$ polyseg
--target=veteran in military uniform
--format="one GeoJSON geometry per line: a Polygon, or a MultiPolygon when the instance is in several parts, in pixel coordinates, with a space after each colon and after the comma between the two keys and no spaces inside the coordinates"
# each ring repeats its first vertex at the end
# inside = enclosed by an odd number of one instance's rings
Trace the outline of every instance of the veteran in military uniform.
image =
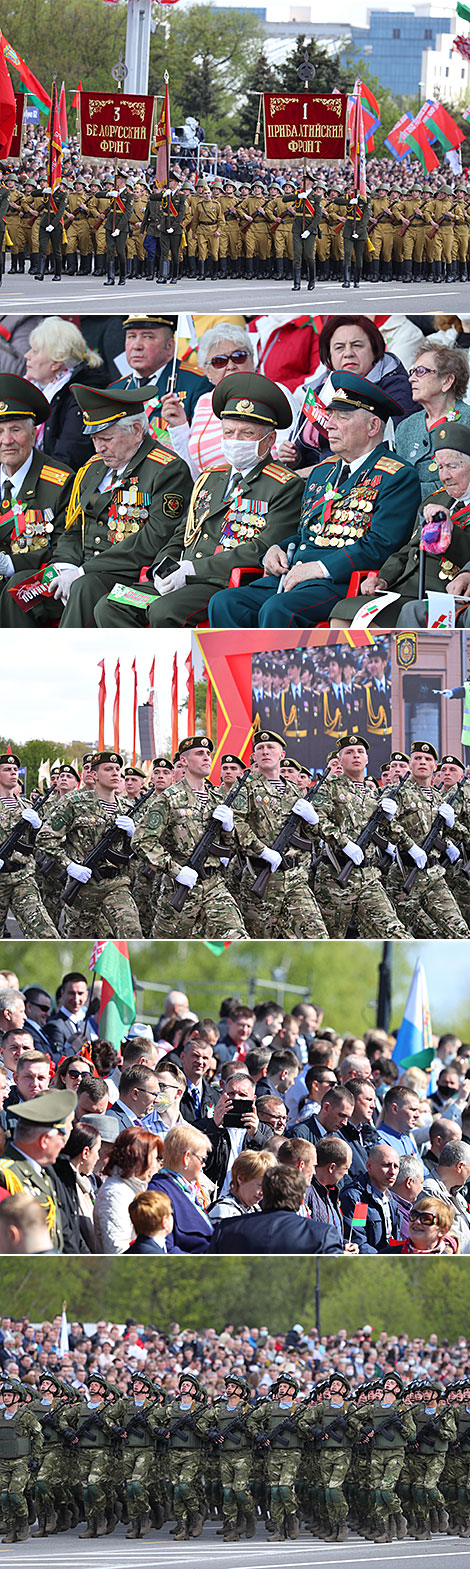
{"type": "Polygon", "coordinates": [[[197,402],[202,395],[212,390],[212,384],[207,378],[185,368],[177,357],[174,362],[175,337],[178,327],[178,316],[153,313],[140,314],[134,313],[124,320],[126,357],[131,368],[131,374],[120,379],[113,387],[133,388],[144,385],[148,394],[146,407],[151,429],[158,438],[158,430],[166,428],[164,420],[160,413],[161,400],[169,392],[174,367],[175,377],[173,391],[183,406],[187,421],[191,425],[197,402]]]}
{"type": "Polygon", "coordinates": [[[272,732],[261,730],[253,737],[253,750],[257,769],[256,777],[245,781],[233,809],[236,843],[245,864],[240,891],[240,903],[250,937],[326,938],[328,933],[316,900],[308,884],[308,876],[311,845],[319,820],[313,805],[303,799],[299,788],[281,775],[281,762],[286,750],[284,739],[272,732]],[[272,846],[291,811],[299,821],[294,845],[281,856],[272,846]],[[251,892],[252,885],[260,871],[267,866],[272,869],[264,899],[258,900],[251,892]]]}
{"type": "MultiPolygon", "coordinates": [[[[97,455],[77,471],[66,515],[65,526],[48,568],[49,598],[40,601],[43,619],[57,618],[57,600],[64,606],[60,625],[85,626],[92,622],[94,605],[103,594],[111,591],[116,583],[129,584],[168,542],[176,521],[185,516],[193,484],[186,463],[151,437],[144,411],[146,389],[91,389],[77,383],[72,388],[85,419],[85,431],[92,435],[97,455]]],[[[0,607],[3,625],[23,625],[22,611],[6,593],[0,607]]]]}
{"type": "Polygon", "coordinates": [[[17,788],[21,763],[19,757],[12,753],[0,754],[0,848],[3,853],[0,859],[0,932],[4,931],[7,914],[10,909],[20,924],[24,937],[48,939],[57,937],[57,931],[41,898],[35,875],[34,856],[34,835],[41,826],[41,817],[26,798],[18,799],[17,788]],[[15,845],[7,852],[6,846],[11,833],[18,827],[15,845]]]}
{"type": "Polygon", "coordinates": [[[246,937],[247,933],[237,905],[225,885],[216,848],[211,849],[200,876],[188,863],[206,828],[215,816],[218,826],[216,842],[230,856],[233,819],[231,808],[225,806],[224,791],[206,784],[211,768],[212,743],[207,736],[193,736],[180,743],[180,754],[185,764],[185,775],[179,784],[171,785],[147,808],[144,821],[136,830],[133,849],[156,872],[163,872],[160,893],[154,916],[151,936],[171,935],[176,937],[190,935],[196,930],[208,937],[229,939],[246,937]],[[190,890],[180,913],[172,907],[171,899],[178,886],[190,890]]]}
{"type": "Polygon", "coordinates": [[[4,1524],[7,1531],[1,1541],[7,1544],[26,1541],[30,1537],[26,1491],[32,1472],[39,1462],[44,1447],[40,1424],[33,1412],[27,1405],[21,1384],[13,1380],[5,1380],[2,1392],[3,1408],[0,1412],[0,1491],[4,1524]]]}
{"type": "MultiPolygon", "coordinates": [[[[34,448],[36,429],[50,414],[50,406],[41,391],[25,379],[8,373],[0,376],[0,574],[3,578],[2,593],[8,608],[7,586],[16,587],[22,578],[18,574],[20,566],[36,570],[50,560],[64,529],[66,510],[72,490],[73,474],[66,465],[56,463],[34,448]]],[[[20,625],[25,626],[24,614],[20,613],[20,625]]]]}
{"type": "Polygon", "coordinates": [[[299,528],[263,555],[264,578],[246,588],[229,589],[210,600],[209,614],[210,626],[309,626],[325,619],[346,594],[352,571],[381,566],[394,543],[396,549],[409,540],[420,501],[419,481],[411,465],[397,460],[383,441],[385,422],[397,409],[396,402],[376,386],[350,372],[332,372],[333,397],[329,409],[329,443],[335,456],[316,467],[306,483],[299,528]]]}
{"type": "Polygon", "coordinates": [[[15,1123],[14,1133],[7,1139],[0,1161],[0,1186],[10,1194],[25,1192],[38,1200],[45,1212],[54,1252],[62,1252],[63,1244],[62,1218],[55,1185],[50,1171],[68,1139],[72,1126],[77,1097],[71,1091],[47,1090],[31,1100],[21,1102],[11,1108],[11,1118],[15,1123]]]}
{"type": "Polygon", "coordinates": [[[405,780],[390,823],[390,839],[397,849],[403,864],[404,877],[413,866],[419,870],[412,889],[406,892],[403,886],[403,874],[395,862],[388,878],[388,890],[396,908],[414,937],[467,938],[469,929],[446,880],[446,867],[458,861],[459,851],[452,838],[455,822],[454,808],[433,785],[433,776],[438,759],[436,750],[431,742],[415,740],[411,748],[410,765],[411,779],[405,780]],[[440,841],[432,848],[428,856],[422,845],[437,816],[441,821],[440,841]]]}
{"type": "MultiPolygon", "coordinates": [[[[303,482],[271,458],[276,428],[286,427],[291,417],[286,397],[275,383],[255,373],[237,373],[225,378],[213,392],[213,410],[223,420],[226,469],[202,472],[194,487],[186,521],[181,523],[153,564],[153,580],[159,596],[145,612],[132,612],[133,624],[148,624],[153,627],[196,624],[206,610],[212,594],[229,581],[233,568],[258,568],[260,553],[282,534],[286,525],[299,516],[303,482]],[[160,558],[168,555],[175,563],[174,571],[162,578],[159,572],[160,558]]],[[[122,608],[102,600],[95,610],[95,622],[102,627],[123,625],[122,608]]]]}
{"type": "MultiPolygon", "coordinates": [[[[315,894],[323,914],[330,937],[344,938],[352,919],[356,923],[361,937],[384,936],[391,938],[406,938],[409,934],[397,915],[382,885],[375,844],[371,844],[364,852],[356,842],[379,803],[379,792],[365,780],[369,743],[364,737],[353,734],[343,736],[338,744],[343,770],[342,776],[329,776],[322,784],[314,803],[319,816],[319,832],[327,847],[315,881],[315,894]],[[345,886],[338,885],[335,874],[344,866],[344,856],[353,862],[353,869],[345,886]]],[[[381,802],[384,819],[384,839],[389,835],[388,821],[394,818],[395,804],[382,797],[381,802]]]]}
{"type": "Polygon", "coordinates": [[[37,851],[53,859],[79,887],[78,898],[69,906],[65,903],[64,932],[69,936],[82,935],[104,937],[142,937],[137,908],[130,892],[130,845],[134,832],[134,824],[118,793],[123,763],[119,754],[101,750],[93,758],[96,778],[94,798],[79,790],[62,798],[55,806],[37,836],[37,851]],[[115,839],[95,871],[83,863],[113,826],[116,830],[115,839]]]}

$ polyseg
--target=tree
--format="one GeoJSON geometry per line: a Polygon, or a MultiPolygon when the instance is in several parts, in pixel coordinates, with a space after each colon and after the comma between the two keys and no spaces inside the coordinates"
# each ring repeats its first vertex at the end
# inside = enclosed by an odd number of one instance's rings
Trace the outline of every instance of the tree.
{"type": "MultiPolygon", "coordinates": [[[[269,65],[264,46],[258,55],[251,73],[246,76],[243,85],[244,94],[248,95],[247,101],[241,111],[238,122],[238,133],[242,142],[248,146],[253,146],[259,122],[259,106],[260,94],[279,88],[277,72],[269,65]]],[[[261,116],[261,137],[263,133],[263,124],[261,116]]]]}
{"type": "Polygon", "coordinates": [[[59,70],[59,80],[63,76],[72,97],[80,78],[85,88],[116,90],[110,70],[125,46],[126,6],[103,5],[103,0],[30,0],[27,6],[18,7],[15,0],[6,0],[2,10],[2,30],[49,92],[54,71],[59,70]]]}
{"type": "Polygon", "coordinates": [[[166,67],[170,73],[170,99],[173,124],[183,123],[188,115],[201,118],[207,140],[221,142],[233,131],[237,102],[247,70],[251,69],[259,52],[262,36],[260,23],[248,12],[222,10],[218,11],[205,4],[194,4],[186,11],[173,15],[165,37],[160,29],[152,36],[150,54],[150,78],[152,91],[157,91],[166,67]]]}
{"type": "Polygon", "coordinates": [[[298,74],[299,68],[303,65],[306,50],[311,64],[315,69],[315,76],[309,80],[308,90],[315,93],[330,93],[335,86],[342,93],[351,92],[354,84],[354,66],[342,60],[341,55],[331,56],[314,39],[299,35],[296,41],[295,50],[291,53],[282,66],[277,68],[277,86],[279,90],[290,92],[302,92],[304,84],[298,74]]]}

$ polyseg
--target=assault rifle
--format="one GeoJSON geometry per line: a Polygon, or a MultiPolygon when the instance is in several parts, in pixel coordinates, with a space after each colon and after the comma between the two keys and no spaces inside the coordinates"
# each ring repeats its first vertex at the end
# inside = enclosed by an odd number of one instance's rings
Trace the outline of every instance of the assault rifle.
{"type": "MultiPolygon", "coordinates": [[[[93,880],[98,883],[106,878],[106,863],[118,868],[125,868],[129,863],[129,855],[113,849],[113,843],[116,837],[121,832],[114,821],[99,842],[90,852],[83,863],[84,866],[91,868],[93,880]],[[105,863],[103,871],[100,867],[105,863]]],[[[67,881],[61,899],[62,905],[70,908],[74,903],[82,885],[77,879],[70,877],[67,881]]],[[[153,784],[143,795],[139,797],[127,811],[125,815],[134,818],[154,792],[153,784]]]]}
{"type": "MultiPolygon", "coordinates": [[[[428,857],[432,848],[442,848],[440,842],[443,830],[443,819],[438,811],[424,840],[421,847],[428,857]]],[[[407,893],[411,892],[419,872],[419,869],[414,862],[411,869],[408,873],[403,883],[403,891],[407,893]]],[[[451,806],[458,796],[465,781],[464,775],[446,801],[451,806]]]]}
{"type": "MultiPolygon", "coordinates": [[[[270,849],[283,856],[289,848],[297,848],[305,851],[309,849],[309,841],[300,837],[299,828],[302,820],[296,812],[292,809],[289,813],[276,839],[270,849]]],[[[251,887],[251,892],[258,898],[262,900],[274,868],[267,864],[261,869],[251,887]]],[[[327,777],[327,771],[308,791],[303,799],[308,803],[312,802],[327,777]]]]}
{"type": "MultiPolygon", "coordinates": [[[[383,841],[378,837],[380,820],[383,813],[382,802],[379,801],[372,816],[365,825],[357,839],[357,846],[364,852],[372,842],[379,843],[383,849],[383,841]]],[[[348,857],[336,879],[337,884],[341,887],[345,886],[352,872],[355,868],[355,862],[348,857]]],[[[386,799],[392,799],[396,798],[409,776],[409,770],[400,783],[386,792],[386,799]]]]}
{"type": "MultiPolygon", "coordinates": [[[[216,819],[212,815],[208,824],[187,863],[188,866],[199,874],[204,868],[206,862],[211,852],[220,855],[225,855],[225,848],[221,849],[215,845],[217,833],[221,829],[216,819]]],[[[190,890],[186,885],[178,884],[171,899],[171,907],[180,912],[183,907],[190,890]]],[[[223,804],[230,808],[249,776],[250,770],[247,768],[228,793],[223,804]]]]}
{"type": "MultiPolygon", "coordinates": [[[[31,856],[34,852],[34,842],[31,838],[31,834],[35,835],[36,831],[21,818],[15,824],[4,842],[0,846],[0,859],[3,863],[3,869],[10,870],[8,863],[16,852],[31,856]],[[29,828],[29,837],[27,841],[21,838],[29,828]]],[[[53,783],[41,798],[42,807],[56,789],[53,783]]]]}

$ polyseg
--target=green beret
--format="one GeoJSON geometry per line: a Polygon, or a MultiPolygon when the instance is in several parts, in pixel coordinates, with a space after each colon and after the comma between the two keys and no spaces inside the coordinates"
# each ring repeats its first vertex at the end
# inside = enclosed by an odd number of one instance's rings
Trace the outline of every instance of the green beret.
{"type": "Polygon", "coordinates": [[[470,427],[459,420],[446,420],[432,432],[434,453],[447,449],[456,451],[470,457],[470,427]]]}
{"type": "MultiPolygon", "coordinates": [[[[153,759],[152,763],[152,767],[165,769],[171,773],[173,773],[174,763],[167,756],[161,756],[153,759]]],[[[178,757],[178,754],[174,755],[178,757]]]]}
{"type": "Polygon", "coordinates": [[[222,755],[221,762],[221,766],[225,763],[229,763],[239,765],[244,772],[247,766],[239,756],[235,754],[228,753],[222,755]]]}
{"type": "Polygon", "coordinates": [[[188,738],[180,742],[179,751],[180,756],[193,749],[203,749],[213,753],[213,743],[206,735],[196,735],[188,738]]]}
{"type": "Polygon", "coordinates": [[[8,753],[4,753],[0,755],[0,765],[4,765],[13,764],[20,769],[21,765],[20,758],[16,754],[8,753]]]}
{"type": "Polygon", "coordinates": [[[80,780],[80,776],[76,768],[71,764],[65,762],[61,764],[59,769],[57,770],[58,776],[65,772],[71,772],[74,776],[79,784],[80,780]]]}
{"type": "Polygon", "coordinates": [[[252,424],[268,424],[274,428],[286,428],[292,423],[292,416],[290,405],[280,387],[273,381],[254,372],[238,372],[223,379],[214,390],[212,401],[213,410],[217,417],[238,417],[252,424]]]}
{"type": "Polygon", "coordinates": [[[459,767],[464,773],[465,769],[465,765],[463,761],[454,755],[450,754],[447,754],[441,758],[439,766],[441,767],[445,764],[450,764],[459,767]]]}
{"type": "Polygon", "coordinates": [[[10,1115],[17,1120],[35,1125],[59,1129],[75,1109],[76,1103],[76,1096],[72,1091],[52,1089],[46,1091],[27,1101],[19,1103],[11,1107],[10,1115]]]}
{"type": "Polygon", "coordinates": [[[295,759],[286,757],[282,761],[281,768],[289,767],[295,769],[297,772],[302,773],[305,771],[304,766],[302,763],[295,759]]]}
{"type": "Polygon", "coordinates": [[[409,759],[408,755],[401,751],[393,751],[390,756],[389,762],[396,761],[400,761],[404,762],[409,763],[409,759]]]}
{"type": "Polygon", "coordinates": [[[146,780],[147,777],[144,771],[140,768],[134,765],[128,765],[124,770],[124,778],[133,777],[138,777],[142,779],[146,780]]]}
{"type": "Polygon", "coordinates": [[[267,742],[273,742],[281,746],[284,752],[286,749],[286,744],[283,738],[276,733],[269,730],[263,730],[258,732],[254,735],[252,744],[253,750],[260,744],[267,742]]]}

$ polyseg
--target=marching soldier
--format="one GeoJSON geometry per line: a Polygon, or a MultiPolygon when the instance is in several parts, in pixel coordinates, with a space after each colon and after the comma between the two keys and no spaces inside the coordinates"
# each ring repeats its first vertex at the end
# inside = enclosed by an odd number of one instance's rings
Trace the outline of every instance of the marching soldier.
{"type": "Polygon", "coordinates": [[[211,260],[211,276],[214,281],[218,277],[219,244],[221,232],[223,225],[223,212],[220,202],[212,196],[210,188],[207,184],[202,183],[197,190],[192,221],[196,239],[196,250],[199,266],[199,279],[203,280],[205,276],[205,263],[209,256],[211,260]]]}
{"type": "Polygon", "coordinates": [[[271,253],[271,240],[269,220],[269,212],[264,199],[267,191],[261,181],[255,181],[252,186],[250,195],[242,200],[239,205],[239,217],[246,261],[246,277],[252,277],[255,265],[255,276],[268,277],[268,263],[271,253]]]}
{"type": "Polygon", "coordinates": [[[455,821],[454,808],[435,787],[433,782],[437,753],[432,743],[415,740],[411,748],[410,765],[411,779],[405,781],[390,822],[390,836],[405,864],[405,872],[412,866],[419,870],[412,891],[406,893],[398,864],[394,864],[388,880],[388,888],[399,915],[403,915],[413,936],[465,938],[470,931],[446,881],[446,864],[458,862],[459,851],[451,836],[455,821]],[[437,816],[441,821],[440,842],[428,854],[421,846],[437,816]]]}
{"type": "Polygon", "coordinates": [[[320,191],[315,192],[312,179],[307,177],[304,190],[298,193],[295,202],[295,214],[292,225],[293,265],[294,278],[293,291],[300,291],[302,263],[306,263],[308,280],[308,291],[315,288],[315,254],[320,222],[322,218],[322,195],[320,191]]]}
{"type": "Polygon", "coordinates": [[[60,281],[62,276],[62,250],[64,234],[63,216],[65,211],[67,200],[67,194],[70,187],[68,182],[62,181],[56,185],[54,192],[49,188],[45,187],[42,194],[43,200],[42,209],[39,217],[38,250],[39,255],[37,271],[35,275],[36,281],[44,281],[46,262],[50,244],[54,262],[53,281],[60,281]],[[45,206],[43,202],[47,198],[45,206]]]}
{"type": "Polygon", "coordinates": [[[80,256],[80,274],[88,276],[91,272],[92,258],[92,245],[86,184],[81,178],[77,178],[67,200],[67,209],[64,223],[66,246],[66,266],[68,274],[75,275],[77,271],[78,256],[80,256]]]}
{"type": "Polygon", "coordinates": [[[173,1491],[173,1504],[176,1526],[171,1533],[176,1542],[200,1536],[203,1526],[203,1515],[200,1508],[201,1497],[202,1447],[204,1428],[204,1395],[198,1379],[188,1372],[182,1372],[178,1382],[179,1397],[169,1400],[165,1409],[165,1421],[168,1425],[171,1446],[168,1455],[168,1472],[173,1491]]]}
{"type": "Polygon", "coordinates": [[[163,191],[161,197],[160,258],[160,268],[158,282],[162,283],[169,282],[176,285],[179,278],[180,250],[183,236],[183,228],[186,206],[186,199],[184,193],[180,188],[180,183],[176,176],[170,174],[168,181],[168,188],[163,191]],[[170,278],[169,274],[170,259],[172,269],[170,278]]]}
{"type": "Polygon", "coordinates": [[[327,931],[318,905],[308,885],[309,855],[318,817],[313,805],[303,800],[299,788],[281,776],[280,767],[286,749],[284,740],[272,732],[261,730],[252,738],[257,771],[256,778],[245,781],[234,808],[234,820],[237,843],[245,862],[241,888],[241,898],[243,913],[250,936],[280,936],[326,938],[327,931]],[[295,838],[295,847],[290,847],[283,856],[271,847],[291,811],[298,817],[298,834],[295,838]],[[251,894],[251,886],[257,875],[267,864],[272,870],[264,900],[258,900],[251,894]]]}
{"type": "Polygon", "coordinates": [[[347,1379],[333,1373],[325,1385],[322,1397],[318,1403],[308,1402],[299,1415],[298,1422],[300,1431],[309,1441],[312,1436],[319,1439],[318,1466],[324,1491],[324,1500],[328,1525],[319,1533],[328,1541],[345,1542],[348,1538],[347,1516],[348,1508],[344,1490],[344,1486],[351,1462],[351,1437],[348,1419],[346,1400],[350,1387],[347,1379]]]}
{"type": "Polygon", "coordinates": [[[97,180],[91,180],[89,186],[89,197],[87,205],[88,222],[95,258],[95,276],[103,276],[105,271],[106,245],[106,239],[105,224],[109,206],[109,199],[107,195],[103,195],[101,182],[97,180]]]}
{"type": "Polygon", "coordinates": [[[270,1515],[273,1528],[270,1537],[271,1543],[284,1540],[286,1534],[291,1540],[299,1536],[299,1523],[295,1483],[301,1463],[301,1441],[300,1428],[297,1423],[295,1402],[299,1387],[297,1380],[287,1373],[281,1375],[271,1386],[268,1398],[255,1408],[248,1419],[250,1429],[253,1433],[255,1442],[266,1449],[266,1462],[270,1515]]]}
{"type": "Polygon", "coordinates": [[[127,262],[127,273],[129,277],[142,278],[144,264],[147,254],[145,250],[142,235],[142,225],[147,206],[148,190],[144,180],[139,180],[134,184],[133,201],[132,224],[130,225],[126,248],[127,262]]]}
{"type": "Polygon", "coordinates": [[[129,227],[134,205],[133,193],[127,189],[126,183],[122,176],[117,175],[115,181],[116,190],[108,191],[108,210],[105,222],[107,266],[107,276],[104,286],[115,286],[115,265],[117,260],[119,267],[119,286],[126,284],[126,248],[129,232],[129,227]]]}
{"type": "MultiPolygon", "coordinates": [[[[366,785],[365,777],[369,742],[359,735],[344,735],[338,743],[343,769],[343,777],[329,777],[322,785],[316,799],[316,807],[320,818],[319,831],[330,853],[322,861],[315,883],[315,892],[331,938],[345,937],[351,920],[356,923],[361,937],[387,935],[393,938],[402,938],[408,935],[382,885],[374,843],[363,852],[357,842],[362,830],[370,819],[378,800],[378,792],[366,785]],[[338,852],[351,861],[354,867],[345,886],[338,886],[334,869],[338,864],[338,852]]],[[[381,805],[387,824],[394,816],[395,804],[382,797],[381,805]]]]}
{"type": "Polygon", "coordinates": [[[117,1435],[125,1447],[126,1493],[129,1524],[126,1539],[143,1539],[151,1529],[153,1504],[156,1489],[156,1444],[163,1417],[162,1411],[163,1393],[145,1373],[139,1371],[133,1376],[131,1384],[131,1397],[118,1402],[113,1412],[115,1425],[118,1429],[117,1435]]]}
{"type": "Polygon", "coordinates": [[[4,1522],[6,1533],[2,1540],[6,1544],[27,1541],[30,1536],[26,1490],[30,1476],[40,1461],[43,1445],[40,1423],[23,1398],[22,1385],[12,1380],[6,1380],[3,1385],[3,1408],[0,1412],[0,1488],[4,1522]]]}
{"type": "Polygon", "coordinates": [[[270,221],[270,230],[275,261],[275,275],[278,280],[289,275],[293,260],[292,220],[295,216],[295,203],[296,193],[294,185],[290,181],[286,181],[282,187],[273,182],[265,208],[267,217],[270,221]]]}
{"type": "Polygon", "coordinates": [[[419,1391],[420,1400],[413,1408],[413,1421],[415,1429],[417,1450],[413,1457],[412,1506],[415,1526],[411,1534],[418,1540],[429,1540],[434,1531],[447,1531],[449,1519],[445,1506],[445,1499],[439,1484],[444,1469],[448,1447],[456,1439],[457,1425],[453,1411],[441,1404],[442,1387],[430,1381],[419,1391]]]}
{"type": "Polygon", "coordinates": [[[142,937],[137,908],[130,892],[130,845],[134,832],[134,821],[121,807],[121,799],[117,793],[123,764],[120,754],[103,751],[96,754],[93,761],[96,779],[94,800],[79,790],[64,797],[55,805],[48,821],[43,824],[37,839],[37,848],[55,861],[80,888],[74,907],[65,907],[64,929],[69,937],[79,933],[90,936],[142,937]],[[84,863],[112,826],[117,831],[110,848],[94,871],[84,863]]]}
{"type": "Polygon", "coordinates": [[[367,1538],[382,1543],[396,1539],[401,1540],[406,1536],[406,1521],[402,1512],[397,1487],[405,1462],[406,1446],[415,1436],[414,1420],[410,1411],[405,1411],[400,1401],[402,1382],[396,1373],[385,1374],[383,1381],[377,1381],[375,1389],[375,1400],[369,1408],[371,1431],[370,1472],[370,1503],[372,1514],[371,1528],[366,1533],[367,1538]]]}
{"type": "Polygon", "coordinates": [[[227,276],[227,260],[229,264],[229,275],[233,277],[240,277],[240,260],[242,252],[242,240],[240,230],[238,214],[239,210],[234,183],[227,180],[218,195],[218,200],[223,214],[223,224],[221,230],[219,246],[220,276],[224,278],[227,276]]]}
{"type": "Polygon", "coordinates": [[[223,1503],[223,1525],[219,1534],[223,1534],[224,1541],[234,1542],[239,1540],[239,1519],[243,1520],[244,1531],[248,1540],[254,1537],[256,1526],[251,1485],[252,1468],[248,1418],[250,1407],[250,1390],[245,1380],[233,1370],[225,1378],[226,1393],[202,1413],[202,1431],[216,1461],[223,1503]]]}
{"type": "Polygon", "coordinates": [[[18,799],[17,788],[21,764],[19,757],[11,753],[0,754],[0,846],[3,850],[3,856],[0,860],[0,927],[3,934],[9,908],[20,923],[24,937],[50,939],[59,935],[42,901],[35,876],[34,863],[34,836],[41,825],[41,818],[26,798],[18,799]],[[11,833],[18,826],[19,830],[16,841],[7,853],[6,845],[11,833]]]}
{"type": "Polygon", "coordinates": [[[354,288],[359,287],[361,281],[364,251],[367,240],[368,225],[370,217],[371,205],[367,199],[356,193],[347,197],[346,211],[343,226],[344,266],[344,275],[343,288],[349,288],[351,281],[351,272],[352,254],[354,249],[354,288]]]}

